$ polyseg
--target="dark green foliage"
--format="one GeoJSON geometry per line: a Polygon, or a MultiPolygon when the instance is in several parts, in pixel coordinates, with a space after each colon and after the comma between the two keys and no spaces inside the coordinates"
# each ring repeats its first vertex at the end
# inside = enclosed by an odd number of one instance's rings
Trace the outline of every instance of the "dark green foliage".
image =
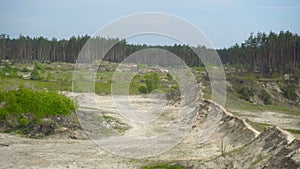
{"type": "Polygon", "coordinates": [[[172,75],[168,74],[169,73],[157,72],[152,71],[145,74],[141,74],[135,75],[133,79],[130,83],[130,87],[129,88],[130,94],[146,94],[156,91],[154,92],[159,92],[159,91],[166,94],[169,93],[173,92],[176,90],[178,90],[178,86],[172,75]]]}
{"type": "Polygon", "coordinates": [[[10,63],[5,63],[5,69],[10,70],[12,70],[13,69],[10,63]]]}
{"type": "Polygon", "coordinates": [[[239,65],[237,70],[241,73],[250,71],[253,72],[258,72],[263,77],[271,77],[273,73],[288,74],[296,74],[297,70],[299,70],[300,52],[296,52],[300,50],[299,40],[300,42],[300,37],[296,34],[292,33],[288,31],[281,31],[278,33],[271,32],[267,34],[263,32],[259,32],[256,34],[251,33],[249,37],[245,42],[240,45],[237,44],[231,47],[226,49],[221,49],[217,51],[223,63],[231,65],[239,65]]]}
{"type": "Polygon", "coordinates": [[[140,93],[142,93],[146,94],[147,92],[147,90],[145,86],[139,86],[139,88],[138,89],[140,93]]]}
{"type": "Polygon", "coordinates": [[[73,103],[69,98],[54,91],[47,92],[45,91],[36,91],[29,89],[27,89],[22,86],[17,90],[13,90],[2,92],[0,92],[0,101],[1,105],[0,110],[0,127],[6,127],[6,129],[13,130],[18,129],[16,130],[22,129],[22,132],[26,134],[26,133],[23,129],[28,130],[26,129],[32,128],[39,123],[42,118],[50,117],[69,114],[71,110],[72,111],[76,109],[73,103]]]}
{"type": "Polygon", "coordinates": [[[33,80],[41,80],[42,79],[40,74],[37,68],[34,68],[34,69],[31,73],[30,79],[33,80]]]}
{"type": "Polygon", "coordinates": [[[168,73],[167,72],[167,77],[168,81],[172,81],[173,80],[173,76],[168,73]]]}
{"type": "Polygon", "coordinates": [[[159,77],[157,73],[149,73],[151,74],[147,74],[144,76],[146,85],[146,89],[147,93],[149,93],[154,90],[159,88],[159,77]]]}
{"type": "Polygon", "coordinates": [[[284,97],[285,97],[290,100],[295,101],[298,99],[298,96],[296,92],[296,86],[294,84],[290,84],[286,86],[281,89],[283,92],[284,97]]]}
{"type": "Polygon", "coordinates": [[[179,88],[178,84],[176,82],[176,85],[173,85],[171,86],[171,90],[178,90],[179,88]]]}
{"type": "Polygon", "coordinates": [[[263,89],[259,95],[258,95],[261,100],[263,100],[265,105],[271,105],[272,104],[272,100],[270,95],[264,90],[263,89]]]}
{"type": "Polygon", "coordinates": [[[240,98],[246,100],[246,101],[250,101],[250,99],[254,94],[253,89],[243,86],[239,91],[238,89],[238,92],[240,96],[240,98]]]}
{"type": "Polygon", "coordinates": [[[11,64],[9,63],[5,63],[4,68],[2,69],[0,69],[0,76],[11,77],[16,78],[14,77],[18,77],[18,70],[17,68],[13,68],[11,64]]]}
{"type": "Polygon", "coordinates": [[[25,68],[22,69],[22,72],[30,72],[30,70],[29,69],[25,67],[25,68]]]}
{"type": "Polygon", "coordinates": [[[200,72],[206,71],[205,70],[205,68],[200,66],[198,67],[195,68],[195,69],[200,72]]]}
{"type": "Polygon", "coordinates": [[[34,64],[36,69],[39,70],[44,71],[45,69],[43,64],[38,61],[35,61],[34,64]]]}

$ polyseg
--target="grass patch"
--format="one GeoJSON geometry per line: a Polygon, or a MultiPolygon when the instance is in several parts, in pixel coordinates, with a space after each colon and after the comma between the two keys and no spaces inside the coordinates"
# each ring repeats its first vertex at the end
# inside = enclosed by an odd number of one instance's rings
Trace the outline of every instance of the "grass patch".
{"type": "Polygon", "coordinates": [[[259,76],[258,74],[251,72],[246,72],[248,73],[243,73],[243,74],[242,78],[246,80],[258,80],[259,76]]]}
{"type": "Polygon", "coordinates": [[[291,133],[298,134],[300,134],[300,130],[292,129],[283,129],[291,133]]]}
{"type": "Polygon", "coordinates": [[[181,165],[172,163],[173,164],[158,164],[147,166],[142,167],[139,169],[184,169],[181,165]]]}
{"type": "Polygon", "coordinates": [[[95,82],[95,93],[99,95],[107,95],[111,93],[111,84],[109,83],[99,82],[95,82]]]}
{"type": "Polygon", "coordinates": [[[273,105],[266,105],[261,107],[265,108],[263,109],[266,110],[271,110],[269,111],[279,112],[287,114],[292,115],[300,116],[300,111],[295,108],[296,109],[292,109],[289,107],[287,107],[276,105],[277,106],[273,105]]]}
{"type": "Polygon", "coordinates": [[[270,126],[274,126],[272,124],[264,123],[262,123],[254,122],[248,119],[246,119],[246,122],[249,124],[258,131],[261,132],[267,127],[270,126]]]}
{"type": "Polygon", "coordinates": [[[228,91],[227,95],[226,106],[227,109],[235,110],[239,110],[255,112],[259,112],[268,111],[284,113],[284,114],[300,116],[300,112],[298,107],[292,107],[291,109],[291,106],[287,107],[288,106],[274,105],[260,105],[252,103],[249,102],[241,99],[236,95],[233,93],[229,93],[228,91]]]}
{"type": "Polygon", "coordinates": [[[51,81],[30,80],[28,80],[17,78],[1,78],[0,83],[0,90],[4,91],[13,90],[17,89],[20,85],[24,85],[24,86],[32,88],[38,90],[44,90],[46,89],[52,91],[52,90],[59,91],[72,91],[72,85],[71,83],[65,84],[66,83],[62,84],[61,82],[51,81]]]}

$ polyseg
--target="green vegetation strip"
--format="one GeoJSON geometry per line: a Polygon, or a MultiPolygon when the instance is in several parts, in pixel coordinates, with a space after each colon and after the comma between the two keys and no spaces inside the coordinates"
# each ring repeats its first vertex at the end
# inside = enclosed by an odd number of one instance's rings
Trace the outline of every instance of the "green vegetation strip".
{"type": "Polygon", "coordinates": [[[291,133],[298,134],[300,134],[300,130],[292,129],[283,129],[291,133]]]}
{"type": "MultiPolygon", "coordinates": [[[[245,121],[257,130],[261,132],[267,127],[270,126],[274,126],[274,125],[266,123],[261,123],[250,121],[249,119],[245,119],[247,120],[245,121]]],[[[300,134],[300,130],[294,129],[283,129],[291,133],[298,134],[300,134]]]]}
{"type": "Polygon", "coordinates": [[[261,132],[268,126],[274,126],[272,124],[262,123],[255,122],[251,121],[248,119],[246,119],[246,122],[256,129],[257,131],[261,132]]]}

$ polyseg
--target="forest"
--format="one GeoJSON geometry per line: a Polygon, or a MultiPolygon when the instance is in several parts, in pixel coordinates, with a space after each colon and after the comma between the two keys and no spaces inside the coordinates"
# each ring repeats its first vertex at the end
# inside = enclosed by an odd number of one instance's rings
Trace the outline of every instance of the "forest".
{"type": "MultiPolygon", "coordinates": [[[[108,51],[104,57],[104,60],[115,62],[121,62],[125,58],[131,54],[142,49],[153,48],[160,48],[171,52],[178,56],[189,66],[198,66],[203,64],[201,62],[194,52],[194,50],[198,50],[205,55],[209,56],[216,50],[220,57],[223,64],[233,66],[238,70],[241,75],[244,72],[254,72],[258,73],[263,77],[270,77],[273,73],[288,74],[296,74],[300,67],[300,38],[297,34],[286,31],[282,31],[278,33],[271,32],[268,34],[261,32],[255,34],[251,33],[248,39],[246,39],[244,43],[232,45],[232,47],[221,49],[208,49],[204,46],[191,47],[187,45],[177,44],[170,46],[152,46],[137,44],[129,44],[124,40],[103,38],[101,37],[91,38],[87,35],[83,36],[74,36],[69,39],[63,39],[59,40],[55,38],[49,39],[42,37],[36,37],[32,38],[28,36],[21,35],[17,38],[10,38],[9,35],[4,34],[0,35],[0,60],[9,60],[14,63],[30,63],[37,61],[44,63],[47,62],[65,62],[74,63],[87,40],[94,41],[96,45],[101,43],[110,44],[117,42],[115,46],[108,51]]],[[[91,53],[96,52],[98,51],[91,51],[91,53]]]]}

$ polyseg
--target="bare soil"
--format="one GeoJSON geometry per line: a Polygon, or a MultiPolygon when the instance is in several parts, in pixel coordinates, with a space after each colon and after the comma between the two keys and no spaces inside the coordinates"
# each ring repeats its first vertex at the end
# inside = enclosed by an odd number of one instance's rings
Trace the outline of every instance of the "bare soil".
{"type": "MultiPolygon", "coordinates": [[[[142,166],[154,163],[170,163],[175,162],[191,168],[261,168],[265,166],[272,168],[295,168],[300,167],[300,141],[296,139],[288,133],[276,127],[271,128],[267,128],[264,132],[260,133],[246,123],[244,119],[234,116],[219,105],[203,99],[199,104],[196,120],[192,125],[187,135],[177,144],[171,149],[153,157],[141,158],[128,158],[115,155],[99,146],[89,139],[72,139],[65,137],[60,138],[55,135],[42,139],[32,139],[10,134],[0,133],[0,168],[59,168],[99,168],[103,169],[124,168],[139,168],[142,166]],[[275,161],[283,162],[274,166],[275,161]]],[[[126,118],[118,113],[115,108],[111,97],[105,96],[95,96],[85,93],[73,95],[80,100],[81,111],[88,113],[97,110],[101,112],[106,116],[114,117],[130,127],[126,130],[122,130],[121,135],[117,135],[118,138],[131,137],[143,137],[147,138],[164,132],[164,128],[168,127],[168,123],[176,118],[178,108],[177,104],[167,106],[166,113],[159,115],[159,119],[151,123],[137,123],[126,118]],[[96,105],[90,101],[95,98],[96,105]]],[[[158,104],[159,102],[140,96],[129,96],[133,106],[144,108],[150,105],[148,103],[158,104]]],[[[254,116],[253,118],[265,118],[266,115],[274,118],[278,120],[278,124],[288,124],[278,119],[283,118],[270,113],[260,116],[254,116]]],[[[106,144],[113,145],[121,142],[111,140],[104,140],[112,142],[106,144]]],[[[136,147],[143,147],[144,145],[136,143],[136,147]]],[[[290,120],[293,117],[286,117],[290,120]]],[[[290,128],[293,126],[284,126],[290,128]]]]}

